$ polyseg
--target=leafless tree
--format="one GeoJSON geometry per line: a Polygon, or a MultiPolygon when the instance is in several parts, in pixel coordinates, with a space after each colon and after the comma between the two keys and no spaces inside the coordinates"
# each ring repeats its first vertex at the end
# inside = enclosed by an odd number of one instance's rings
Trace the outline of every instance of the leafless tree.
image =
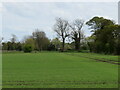
{"type": "Polygon", "coordinates": [[[60,18],[58,18],[57,17],[56,22],[54,26],[54,30],[57,34],[58,36],[62,38],[62,51],[64,51],[65,42],[66,36],[67,38],[70,34],[69,33],[69,25],[68,21],[60,18]]]}
{"type": "Polygon", "coordinates": [[[71,29],[71,36],[72,38],[75,42],[75,48],[76,50],[80,50],[80,42],[83,35],[82,30],[82,26],[83,28],[84,21],[80,19],[76,19],[72,24],[69,24],[69,25],[71,29]]]}

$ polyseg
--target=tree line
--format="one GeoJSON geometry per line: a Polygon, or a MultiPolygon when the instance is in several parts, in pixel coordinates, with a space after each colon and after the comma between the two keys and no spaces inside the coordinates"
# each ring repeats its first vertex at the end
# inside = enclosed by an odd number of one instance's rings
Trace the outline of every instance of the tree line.
{"type": "Polygon", "coordinates": [[[6,42],[2,42],[2,50],[12,51],[12,50],[28,52],[35,51],[41,51],[45,50],[52,51],[63,51],[61,52],[68,51],[74,51],[72,50],[79,51],[86,50],[91,52],[109,54],[120,54],[120,25],[117,24],[113,21],[112,20],[101,17],[93,17],[93,18],[86,22],[85,22],[81,19],[77,19],[72,22],[70,22],[64,19],[60,18],[56,18],[56,21],[53,27],[53,28],[57,35],[57,37],[51,40],[46,36],[45,32],[41,31],[38,29],[37,29],[33,32],[31,36],[29,36],[22,42],[17,42],[16,40],[16,36],[14,35],[12,35],[11,41],[6,42]],[[85,24],[89,26],[89,29],[93,32],[91,36],[87,37],[85,37],[85,36],[82,29],[85,24]],[[65,41],[68,40],[67,42],[65,41]]]}

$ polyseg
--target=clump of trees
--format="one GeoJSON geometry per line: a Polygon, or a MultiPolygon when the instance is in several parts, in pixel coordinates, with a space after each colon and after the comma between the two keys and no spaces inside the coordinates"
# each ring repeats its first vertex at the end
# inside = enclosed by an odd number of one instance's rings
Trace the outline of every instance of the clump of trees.
{"type": "MultiPolygon", "coordinates": [[[[6,42],[2,42],[2,50],[13,51],[13,50],[18,51],[30,52],[35,51],[41,51],[45,50],[52,51],[61,51],[76,50],[74,51],[88,50],[91,52],[109,54],[120,54],[120,25],[115,24],[113,20],[102,18],[104,17],[93,17],[93,18],[86,22],[86,23],[81,19],[77,19],[72,22],[70,22],[64,19],[60,18],[56,18],[56,21],[54,25],[54,30],[56,33],[58,37],[55,38],[51,40],[46,36],[45,32],[41,31],[42,30],[36,29],[32,34],[32,35],[25,38],[23,42],[17,42],[17,37],[14,35],[12,35],[12,37],[10,41],[6,42]],[[91,30],[92,34],[90,37],[85,37],[85,36],[82,29],[85,24],[89,26],[91,30]],[[68,40],[67,42],[65,41],[68,40]]],[[[3,39],[3,37],[0,41],[0,43],[3,39]]]]}
{"type": "Polygon", "coordinates": [[[93,33],[88,39],[88,44],[91,52],[99,53],[112,54],[120,54],[120,41],[119,43],[120,39],[120,25],[116,25],[114,22],[114,21],[107,19],[106,19],[102,17],[95,17],[93,18],[86,23],[90,28],[93,33]]]}
{"type": "Polygon", "coordinates": [[[21,42],[17,42],[16,39],[17,39],[16,35],[12,35],[12,36],[11,40],[7,42],[3,42],[2,45],[2,50],[13,51],[14,50],[19,51],[23,50],[22,49],[23,44],[21,42]]]}
{"type": "Polygon", "coordinates": [[[2,50],[7,51],[24,51],[25,53],[35,51],[41,51],[45,50],[54,51],[59,49],[57,48],[60,48],[61,41],[57,38],[53,39],[54,40],[51,40],[47,38],[45,32],[41,31],[37,29],[32,33],[32,35],[25,37],[23,42],[17,42],[16,39],[17,37],[14,35],[13,34],[11,40],[7,42],[3,42],[2,45],[2,50]]]}

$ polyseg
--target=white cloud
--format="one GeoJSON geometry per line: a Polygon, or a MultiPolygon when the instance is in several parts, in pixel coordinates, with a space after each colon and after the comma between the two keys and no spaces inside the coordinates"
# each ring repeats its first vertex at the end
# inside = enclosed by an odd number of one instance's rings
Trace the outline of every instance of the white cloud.
{"type": "MultiPolygon", "coordinates": [[[[44,30],[49,38],[51,38],[55,37],[55,34],[52,28],[55,22],[55,18],[58,17],[62,17],[66,19],[71,20],[71,21],[77,18],[84,19],[85,21],[88,20],[94,16],[103,16],[107,18],[113,19],[117,21],[117,3],[54,3],[44,3],[46,2],[38,3],[33,2],[27,3],[21,2],[19,3],[15,2],[13,3],[3,3],[3,26],[4,38],[5,36],[7,40],[8,39],[12,33],[13,33],[20,36],[18,37],[21,38],[25,35],[30,35],[36,28],[44,30]]],[[[90,33],[85,27],[85,32],[87,36],[91,34],[90,33]]]]}
{"type": "Polygon", "coordinates": [[[0,0],[3,2],[118,2],[120,0],[88,0],[90,1],[86,0],[0,0]]]}

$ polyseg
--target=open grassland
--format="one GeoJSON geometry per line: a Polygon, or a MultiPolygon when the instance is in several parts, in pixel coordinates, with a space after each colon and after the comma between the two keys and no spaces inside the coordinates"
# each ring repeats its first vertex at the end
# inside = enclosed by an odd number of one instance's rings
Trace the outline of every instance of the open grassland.
{"type": "Polygon", "coordinates": [[[120,66],[120,57],[116,55],[117,56],[111,55],[98,54],[94,53],[66,53],[69,55],[75,56],[82,57],[94,60],[98,61],[105,62],[113,64],[119,64],[120,66]]]}
{"type": "Polygon", "coordinates": [[[116,64],[100,61],[99,61],[95,59],[106,60],[111,60],[116,61],[118,60],[118,56],[104,55],[95,54],[87,53],[68,53],[50,52],[44,52],[40,53],[4,53],[2,59],[3,57],[3,88],[117,88],[118,86],[118,65],[116,64]]]}

